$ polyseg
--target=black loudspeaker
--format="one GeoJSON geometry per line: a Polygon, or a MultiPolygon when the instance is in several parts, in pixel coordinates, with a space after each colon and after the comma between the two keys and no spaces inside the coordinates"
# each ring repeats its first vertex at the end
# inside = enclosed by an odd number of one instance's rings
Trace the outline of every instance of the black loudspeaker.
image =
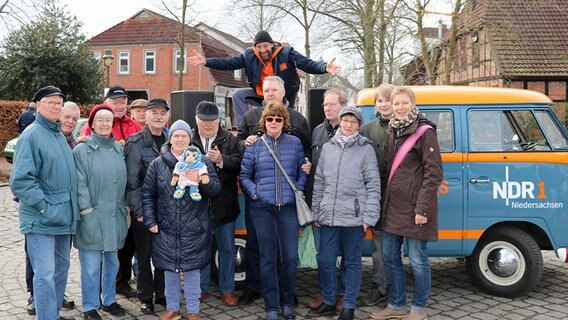
{"type": "Polygon", "coordinates": [[[195,117],[196,113],[195,112],[196,106],[202,101],[214,101],[214,93],[211,91],[187,90],[183,90],[179,91],[175,91],[171,93],[171,122],[181,119],[185,121],[190,125],[192,129],[196,127],[195,117]]]}
{"type": "Polygon", "coordinates": [[[310,90],[308,96],[308,123],[310,128],[310,132],[314,132],[313,131],[315,127],[323,122],[325,118],[325,116],[322,105],[324,100],[324,93],[328,88],[315,88],[310,90]]]}

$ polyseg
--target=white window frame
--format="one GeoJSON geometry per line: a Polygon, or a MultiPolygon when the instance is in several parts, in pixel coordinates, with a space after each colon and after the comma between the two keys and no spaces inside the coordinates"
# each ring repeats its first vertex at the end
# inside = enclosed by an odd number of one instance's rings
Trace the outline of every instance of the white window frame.
{"type": "Polygon", "coordinates": [[[156,56],[157,58],[156,50],[144,50],[144,74],[156,74],[157,62],[156,56]],[[153,60],[153,70],[149,70],[148,68],[149,64],[149,60],[153,60]]]}
{"type": "MultiPolygon", "coordinates": [[[[173,73],[175,74],[179,74],[179,69],[178,62],[179,56],[180,58],[181,49],[176,49],[174,50],[173,61],[173,73]]],[[[184,55],[183,59],[184,63],[184,74],[186,74],[188,73],[187,62],[187,49],[184,50],[184,55]]]]}
{"type": "Polygon", "coordinates": [[[237,80],[242,80],[242,69],[236,69],[238,70],[234,70],[234,79],[237,80]]]}
{"type": "Polygon", "coordinates": [[[118,64],[117,62],[118,73],[121,75],[130,74],[130,52],[126,51],[118,51],[118,64]],[[124,66],[123,64],[124,61],[124,66]]]}
{"type": "Polygon", "coordinates": [[[93,54],[93,58],[97,60],[99,62],[103,61],[102,60],[102,52],[100,51],[93,51],[92,54],[93,54]]]}

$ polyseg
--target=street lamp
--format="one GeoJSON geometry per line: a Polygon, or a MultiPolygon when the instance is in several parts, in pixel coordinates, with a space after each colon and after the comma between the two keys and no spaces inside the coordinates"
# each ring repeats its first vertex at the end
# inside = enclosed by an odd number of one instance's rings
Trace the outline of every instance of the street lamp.
{"type": "Polygon", "coordinates": [[[110,77],[110,68],[112,64],[114,57],[112,54],[112,50],[105,50],[103,57],[104,64],[106,67],[106,85],[107,89],[109,87],[110,77]]]}

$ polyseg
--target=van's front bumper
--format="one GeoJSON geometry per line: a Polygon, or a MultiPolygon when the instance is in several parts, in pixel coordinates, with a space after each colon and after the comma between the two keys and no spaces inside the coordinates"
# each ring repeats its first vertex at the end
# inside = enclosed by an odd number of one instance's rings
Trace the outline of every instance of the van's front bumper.
{"type": "Polygon", "coordinates": [[[568,248],[558,248],[560,249],[556,249],[556,255],[559,259],[560,260],[564,262],[568,262],[568,248]]]}

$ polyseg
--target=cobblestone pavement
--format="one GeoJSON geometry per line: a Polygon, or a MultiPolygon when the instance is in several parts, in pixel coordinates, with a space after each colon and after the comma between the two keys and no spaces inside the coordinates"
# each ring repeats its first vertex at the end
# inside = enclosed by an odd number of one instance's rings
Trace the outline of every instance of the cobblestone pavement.
{"type": "MultiPolygon", "coordinates": [[[[552,252],[544,252],[545,264],[543,277],[538,287],[526,296],[513,299],[494,297],[479,292],[467,276],[464,261],[451,258],[431,259],[432,269],[432,294],[429,306],[429,320],[460,319],[568,319],[568,270],[566,264],[556,260],[552,252]]],[[[27,297],[25,286],[25,263],[23,247],[23,237],[19,234],[16,204],[11,200],[12,196],[9,187],[0,185],[0,320],[23,319],[34,319],[25,312],[27,297]]],[[[251,320],[264,318],[263,304],[261,298],[248,307],[227,308],[220,302],[216,288],[212,286],[211,296],[202,306],[202,319],[213,319],[217,320],[234,319],[251,320]]],[[[305,319],[308,312],[306,304],[318,291],[316,284],[316,270],[299,270],[297,292],[300,304],[297,310],[299,319],[305,319]]],[[[81,307],[80,270],[76,249],[72,249],[67,293],[78,304],[76,309],[62,312],[63,316],[82,319],[81,307]]],[[[136,299],[127,299],[119,296],[118,302],[128,311],[125,317],[114,317],[103,314],[103,319],[157,319],[158,316],[141,314],[136,299]]],[[[370,288],[370,279],[371,265],[370,260],[364,259],[364,272],[361,295],[366,295],[370,288]]],[[[372,307],[361,307],[356,310],[356,319],[368,319],[372,307]]],[[[157,307],[157,315],[163,314],[163,309],[157,307]]],[[[316,320],[330,319],[321,317],[316,320]]]]}

